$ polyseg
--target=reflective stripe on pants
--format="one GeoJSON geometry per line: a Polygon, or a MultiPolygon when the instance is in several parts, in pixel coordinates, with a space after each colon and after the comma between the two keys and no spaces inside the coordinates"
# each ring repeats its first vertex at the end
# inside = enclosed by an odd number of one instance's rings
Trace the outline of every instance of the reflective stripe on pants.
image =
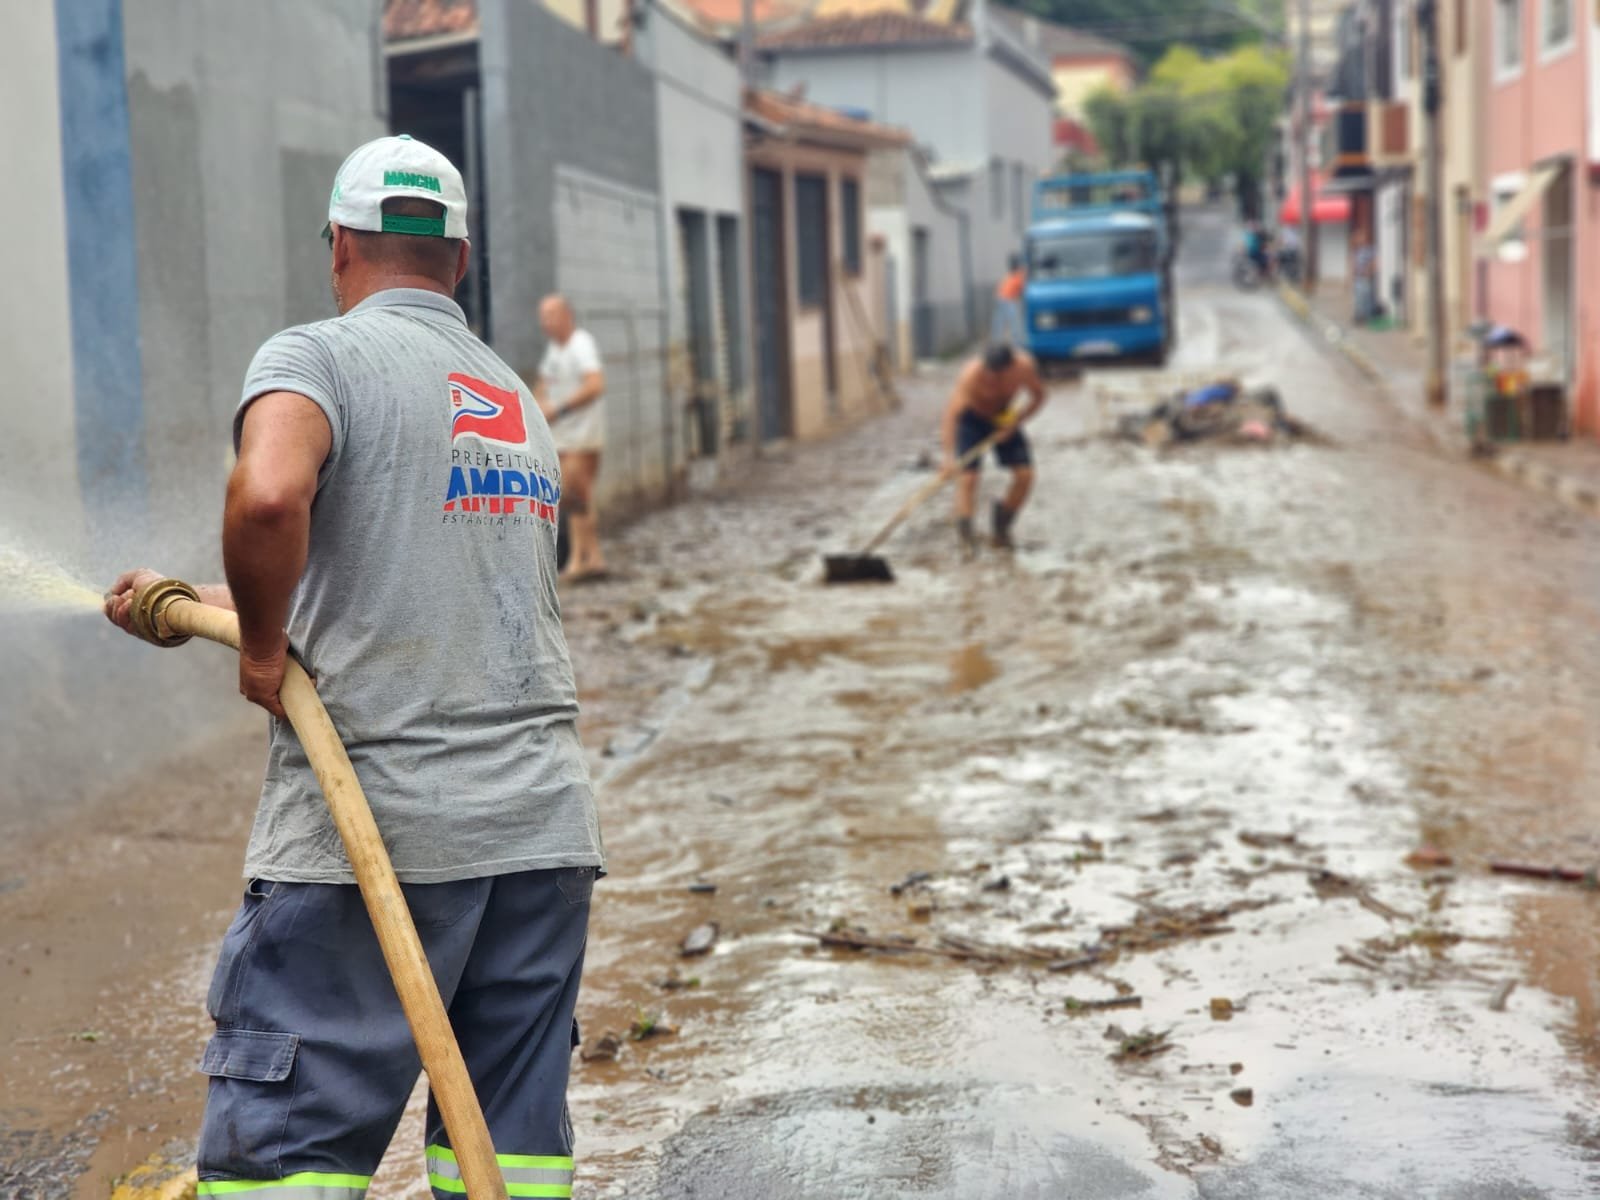
{"type": "MultiPolygon", "coordinates": [[[[496,1154],[497,1161],[500,1166],[510,1197],[540,1197],[567,1198],[571,1196],[575,1162],[571,1157],[514,1155],[496,1154]]],[[[437,1190],[453,1194],[466,1194],[456,1156],[449,1148],[431,1144],[426,1151],[426,1163],[430,1185],[437,1190]]]]}
{"type": "Polygon", "coordinates": [[[258,1198],[262,1200],[364,1200],[371,1178],[357,1175],[314,1172],[301,1172],[273,1181],[200,1181],[197,1190],[198,1197],[235,1196],[258,1198]]]}

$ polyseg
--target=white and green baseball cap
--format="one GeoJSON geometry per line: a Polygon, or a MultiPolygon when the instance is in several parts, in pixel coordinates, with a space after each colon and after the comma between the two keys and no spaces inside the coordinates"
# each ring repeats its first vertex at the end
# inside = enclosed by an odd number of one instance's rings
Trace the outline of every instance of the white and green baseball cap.
{"type": "Polygon", "coordinates": [[[459,239],[467,238],[467,198],[460,173],[441,152],[405,134],[380,138],[356,148],[339,168],[331,194],[324,236],[329,236],[333,223],[352,230],[401,233],[459,239]],[[442,218],[384,214],[382,203],[392,197],[412,197],[435,201],[444,207],[442,218]]]}

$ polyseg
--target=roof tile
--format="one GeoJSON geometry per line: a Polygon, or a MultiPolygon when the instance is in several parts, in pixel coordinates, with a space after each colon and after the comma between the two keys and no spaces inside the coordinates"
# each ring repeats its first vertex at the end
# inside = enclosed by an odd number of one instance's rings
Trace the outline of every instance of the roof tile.
{"type": "Polygon", "coordinates": [[[805,49],[848,49],[858,47],[957,45],[971,43],[971,27],[960,23],[948,24],[911,14],[896,12],[878,12],[814,20],[784,31],[767,34],[759,38],[757,45],[762,52],[805,49]]]}

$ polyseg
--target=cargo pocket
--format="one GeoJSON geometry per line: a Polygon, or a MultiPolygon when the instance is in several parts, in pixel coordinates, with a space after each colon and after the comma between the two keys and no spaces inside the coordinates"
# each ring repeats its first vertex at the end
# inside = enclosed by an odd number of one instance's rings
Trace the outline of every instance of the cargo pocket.
{"type": "Polygon", "coordinates": [[[282,1148],[294,1092],[293,1070],[300,1043],[299,1034],[222,1028],[210,1038],[199,1069],[211,1078],[200,1138],[198,1163],[202,1178],[219,1177],[250,1180],[280,1179],[282,1148]]]}

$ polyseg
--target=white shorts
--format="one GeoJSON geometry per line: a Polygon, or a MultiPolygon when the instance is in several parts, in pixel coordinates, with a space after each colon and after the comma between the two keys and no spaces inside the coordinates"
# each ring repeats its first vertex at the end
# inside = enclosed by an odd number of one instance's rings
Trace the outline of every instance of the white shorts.
{"type": "Polygon", "coordinates": [[[604,399],[599,399],[573,412],[561,416],[550,425],[553,441],[558,452],[599,451],[603,448],[605,420],[604,415],[604,399]]]}

